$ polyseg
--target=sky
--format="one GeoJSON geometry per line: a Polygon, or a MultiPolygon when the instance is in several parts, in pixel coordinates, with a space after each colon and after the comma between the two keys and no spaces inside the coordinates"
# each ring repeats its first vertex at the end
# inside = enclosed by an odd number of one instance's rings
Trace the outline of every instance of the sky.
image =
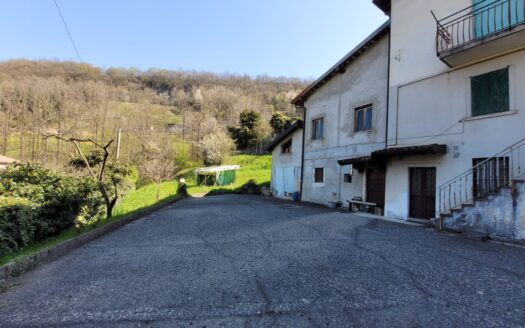
{"type": "MultiPolygon", "coordinates": [[[[145,70],[151,67],[241,74],[317,78],[383,23],[388,18],[368,0],[89,0],[57,0],[63,15],[78,49],[82,61],[104,68],[115,67],[134,67],[145,70]]],[[[53,0],[0,0],[0,60],[24,58],[29,59],[78,60],[53,0]]]]}

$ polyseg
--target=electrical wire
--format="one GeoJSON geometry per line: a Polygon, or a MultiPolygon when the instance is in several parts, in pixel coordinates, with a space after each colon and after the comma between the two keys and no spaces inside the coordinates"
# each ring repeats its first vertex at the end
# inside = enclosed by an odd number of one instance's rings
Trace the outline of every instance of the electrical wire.
{"type": "Polygon", "coordinates": [[[57,0],[53,0],[64,27],[66,31],[74,49],[80,63],[82,63],[82,60],[76,45],[65,20],[63,16],[59,6],[57,0]]]}
{"type": "Polygon", "coordinates": [[[465,119],[461,119],[457,121],[449,127],[440,133],[436,135],[430,137],[422,141],[416,143],[410,144],[404,144],[401,146],[411,146],[424,144],[439,137],[443,136],[449,131],[457,125],[463,123],[465,119]]]}

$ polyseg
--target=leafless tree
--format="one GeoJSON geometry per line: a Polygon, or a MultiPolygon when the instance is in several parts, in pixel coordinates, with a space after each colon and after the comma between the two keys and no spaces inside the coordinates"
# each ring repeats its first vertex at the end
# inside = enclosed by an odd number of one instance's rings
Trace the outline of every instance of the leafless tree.
{"type": "Polygon", "coordinates": [[[92,139],[66,138],[56,135],[47,135],[46,138],[53,137],[68,142],[72,143],[77,151],[77,153],[83,161],[86,168],[90,176],[97,181],[97,185],[103,197],[106,207],[106,213],[108,218],[112,217],[113,209],[119,197],[119,193],[118,182],[112,179],[113,194],[111,195],[105,183],[105,177],[108,160],[110,154],[109,149],[114,140],[110,140],[107,144],[101,144],[92,139]],[[102,150],[103,154],[101,163],[98,172],[92,167],[80,146],[81,143],[88,143],[94,146],[98,149],[102,150]]]}
{"type": "Polygon", "coordinates": [[[157,188],[156,199],[159,200],[160,196],[161,183],[174,177],[176,170],[173,152],[172,143],[169,137],[160,137],[158,141],[151,140],[143,146],[143,151],[144,157],[141,163],[140,168],[141,175],[145,178],[149,179],[157,184],[157,188]]]}

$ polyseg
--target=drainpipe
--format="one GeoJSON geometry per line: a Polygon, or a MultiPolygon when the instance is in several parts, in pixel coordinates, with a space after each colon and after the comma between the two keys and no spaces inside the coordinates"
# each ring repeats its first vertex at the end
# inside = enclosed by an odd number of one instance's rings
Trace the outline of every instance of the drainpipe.
{"type": "Polygon", "coordinates": [[[386,114],[385,145],[385,150],[388,146],[388,140],[389,120],[389,111],[390,105],[389,107],[390,97],[390,76],[391,58],[390,60],[391,52],[391,31],[389,27],[388,40],[388,53],[387,74],[387,85],[386,102],[387,100],[386,107],[386,114]]]}
{"type": "Polygon", "coordinates": [[[305,133],[307,124],[306,119],[306,109],[303,104],[302,106],[298,106],[297,108],[302,108],[303,112],[303,130],[302,142],[301,163],[301,167],[300,182],[299,201],[302,201],[303,193],[303,189],[304,169],[304,163],[305,143],[305,133]]]}

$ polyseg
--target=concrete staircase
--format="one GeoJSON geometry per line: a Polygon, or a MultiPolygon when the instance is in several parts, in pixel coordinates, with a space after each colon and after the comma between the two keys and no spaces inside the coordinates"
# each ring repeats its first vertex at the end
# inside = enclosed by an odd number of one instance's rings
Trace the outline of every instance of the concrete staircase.
{"type": "Polygon", "coordinates": [[[511,181],[512,187],[501,187],[498,191],[486,196],[485,198],[462,204],[452,209],[450,212],[441,214],[439,220],[439,225],[441,229],[452,230],[452,231],[474,233],[484,236],[491,237],[500,237],[515,240],[525,240],[525,181],[511,181]]]}
{"type": "Polygon", "coordinates": [[[525,175],[525,154],[525,138],[499,153],[479,163],[469,170],[452,179],[439,187],[439,214],[435,222],[438,228],[463,232],[467,231],[479,233],[488,236],[496,236],[516,240],[525,240],[525,183],[523,179],[525,175]]]}

